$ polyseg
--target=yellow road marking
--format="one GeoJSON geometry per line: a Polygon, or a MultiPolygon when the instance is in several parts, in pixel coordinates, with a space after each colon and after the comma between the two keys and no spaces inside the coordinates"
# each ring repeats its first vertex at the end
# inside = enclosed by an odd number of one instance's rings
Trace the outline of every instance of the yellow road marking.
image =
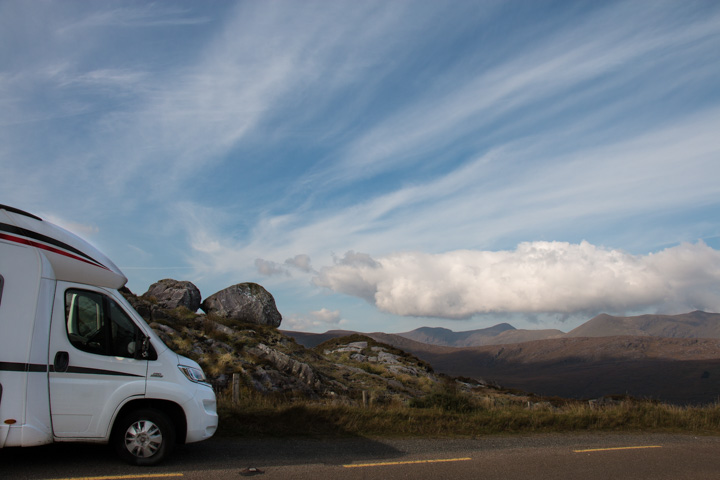
{"type": "Polygon", "coordinates": [[[468,461],[472,459],[469,456],[464,458],[444,459],[409,461],[387,462],[372,463],[343,465],[343,467],[348,468],[370,467],[379,466],[388,466],[399,465],[416,464],[439,463],[449,462],[468,461]]]}
{"type": "Polygon", "coordinates": [[[641,449],[662,448],[662,446],[658,446],[636,446],[622,447],[604,448],[590,449],[578,450],[574,450],[575,453],[593,452],[608,451],[622,450],[641,449]]]}
{"type": "Polygon", "coordinates": [[[115,480],[138,479],[166,478],[177,477],[181,477],[184,475],[181,473],[168,473],[164,474],[145,474],[129,475],[107,476],[83,477],[76,477],[60,479],[53,479],[56,480],[115,480]]]}

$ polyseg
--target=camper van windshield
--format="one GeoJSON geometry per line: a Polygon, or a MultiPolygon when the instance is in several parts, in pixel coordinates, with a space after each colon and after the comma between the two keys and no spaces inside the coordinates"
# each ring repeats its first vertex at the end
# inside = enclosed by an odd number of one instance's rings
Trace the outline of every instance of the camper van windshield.
{"type": "Polygon", "coordinates": [[[101,355],[134,358],[141,345],[144,335],[118,304],[113,299],[99,293],[82,290],[71,289],[66,291],[65,299],[67,334],[71,343],[80,350],[101,355]]]}

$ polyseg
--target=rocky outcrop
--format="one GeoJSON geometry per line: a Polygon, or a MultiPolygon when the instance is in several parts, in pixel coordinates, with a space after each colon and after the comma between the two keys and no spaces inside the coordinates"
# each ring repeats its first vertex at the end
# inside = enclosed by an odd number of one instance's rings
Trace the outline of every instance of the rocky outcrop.
{"type": "Polygon", "coordinates": [[[336,362],[335,367],[339,369],[343,377],[370,394],[369,403],[385,403],[399,398],[405,400],[421,397],[440,384],[441,380],[433,372],[431,367],[410,354],[362,335],[352,335],[331,340],[315,348],[319,352],[327,359],[336,362]]]}
{"type": "Polygon", "coordinates": [[[317,354],[298,345],[291,339],[281,334],[274,328],[246,325],[227,326],[200,314],[193,319],[172,318],[175,312],[168,312],[168,317],[150,324],[162,341],[176,352],[194,359],[200,363],[209,379],[219,391],[229,387],[233,374],[239,374],[245,387],[264,394],[279,394],[310,398],[346,398],[351,389],[332,378],[333,365],[317,354]]]}
{"type": "MultiPolygon", "coordinates": [[[[442,385],[443,379],[434,374],[430,365],[401,350],[362,335],[334,339],[311,349],[303,347],[277,329],[280,318],[271,295],[257,284],[241,284],[230,288],[230,301],[217,309],[210,308],[212,301],[204,302],[209,314],[199,314],[180,308],[164,309],[157,298],[137,297],[125,288],[122,292],[128,300],[147,321],[164,343],[174,351],[198,362],[217,391],[230,391],[236,380],[243,392],[278,395],[284,398],[303,398],[351,404],[373,405],[407,403],[431,394],[442,385]],[[264,317],[277,318],[270,326],[250,323],[254,319],[242,312],[253,309],[264,317]],[[270,314],[262,311],[269,308],[270,314]],[[262,303],[257,298],[266,300],[262,303]]],[[[468,391],[477,389],[479,385],[473,385],[468,391]]],[[[212,297],[222,299],[220,292],[212,297]]]]}
{"type": "Polygon", "coordinates": [[[149,300],[154,300],[159,307],[166,309],[174,309],[181,306],[186,308],[192,312],[196,311],[200,308],[201,300],[201,295],[199,289],[192,283],[188,281],[180,281],[172,279],[163,279],[151,285],[148,290],[142,297],[149,300]]]}
{"type": "Polygon", "coordinates": [[[282,317],[276,306],[273,296],[263,287],[255,283],[240,283],[213,294],[202,302],[201,307],[208,315],[213,315],[246,323],[271,326],[276,328],[280,326],[282,317]]]}
{"type": "Polygon", "coordinates": [[[322,375],[307,363],[295,359],[276,348],[271,347],[260,342],[257,346],[248,348],[246,352],[260,360],[262,364],[246,369],[251,372],[253,387],[257,390],[265,392],[294,392],[314,396],[320,395],[329,390],[338,391],[346,390],[339,384],[322,375]]]}

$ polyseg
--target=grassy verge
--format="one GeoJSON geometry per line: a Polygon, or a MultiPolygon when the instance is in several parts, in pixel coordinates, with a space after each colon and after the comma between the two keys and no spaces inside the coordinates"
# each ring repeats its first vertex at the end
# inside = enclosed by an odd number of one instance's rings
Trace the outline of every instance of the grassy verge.
{"type": "Polygon", "coordinates": [[[534,404],[498,402],[489,397],[483,400],[474,399],[472,405],[462,402],[456,404],[437,402],[433,405],[381,405],[368,407],[296,400],[291,401],[256,395],[245,395],[236,405],[226,396],[220,396],[220,411],[221,421],[219,435],[255,437],[311,436],[334,437],[352,436],[375,437],[469,437],[480,435],[515,433],[547,433],[581,431],[622,431],[685,432],[699,434],[720,434],[720,405],[697,407],[682,407],[628,399],[609,405],[598,407],[582,402],[564,402],[557,406],[546,402],[534,404]]]}

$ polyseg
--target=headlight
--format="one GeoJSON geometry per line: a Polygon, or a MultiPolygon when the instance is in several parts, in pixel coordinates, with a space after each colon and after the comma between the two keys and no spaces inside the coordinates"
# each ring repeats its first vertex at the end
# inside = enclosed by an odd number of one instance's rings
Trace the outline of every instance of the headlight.
{"type": "Polygon", "coordinates": [[[178,365],[178,367],[181,371],[191,382],[198,383],[206,385],[210,385],[204,373],[201,369],[189,366],[182,365],[178,365]]]}

